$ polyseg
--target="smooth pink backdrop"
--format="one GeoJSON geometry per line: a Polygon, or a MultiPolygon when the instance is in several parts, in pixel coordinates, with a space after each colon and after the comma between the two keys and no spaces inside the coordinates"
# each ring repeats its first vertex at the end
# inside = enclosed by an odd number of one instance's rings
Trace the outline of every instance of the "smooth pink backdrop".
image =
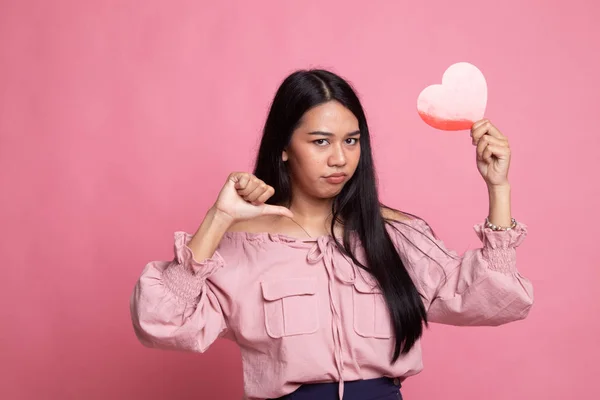
{"type": "Polygon", "coordinates": [[[242,393],[240,352],[230,342],[218,342],[204,355],[149,350],[138,344],[131,328],[128,303],[132,288],[146,261],[172,258],[172,231],[195,230],[231,170],[249,170],[268,106],[278,84],[292,69],[314,66],[330,67],[355,83],[368,113],[383,199],[391,205],[424,216],[451,247],[460,251],[480,245],[471,227],[487,214],[487,193],[475,166],[474,151],[467,132],[437,132],[423,123],[416,112],[416,97],[427,84],[438,83],[444,70],[453,63],[468,60],[483,71],[490,87],[487,114],[510,139],[513,152],[511,171],[514,216],[530,226],[530,236],[518,252],[520,270],[535,283],[536,304],[527,320],[498,328],[459,328],[434,325],[424,338],[425,371],[404,383],[405,399],[599,399],[600,324],[598,234],[600,186],[598,112],[600,35],[598,3],[584,0],[558,1],[509,0],[490,2],[469,0],[413,2],[311,1],[64,1],[4,0],[0,2],[0,250],[1,261],[0,399],[239,399],[242,393]]]}

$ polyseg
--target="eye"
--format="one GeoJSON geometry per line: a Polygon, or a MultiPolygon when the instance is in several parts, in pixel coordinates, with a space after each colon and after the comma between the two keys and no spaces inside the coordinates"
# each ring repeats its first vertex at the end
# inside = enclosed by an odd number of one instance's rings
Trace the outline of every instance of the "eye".
{"type": "Polygon", "coordinates": [[[346,139],[347,143],[351,145],[354,145],[358,143],[358,139],[356,138],[350,138],[346,139]],[[347,142],[350,141],[349,143],[347,142]]]}
{"type": "Polygon", "coordinates": [[[327,143],[327,140],[325,139],[318,139],[312,142],[318,145],[318,146],[322,146],[327,143]]]}

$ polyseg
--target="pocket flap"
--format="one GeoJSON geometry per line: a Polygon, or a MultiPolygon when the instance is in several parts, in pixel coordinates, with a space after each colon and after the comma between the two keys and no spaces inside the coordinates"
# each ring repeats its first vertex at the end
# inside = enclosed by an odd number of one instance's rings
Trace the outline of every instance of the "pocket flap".
{"type": "Polygon", "coordinates": [[[357,291],[361,293],[381,293],[381,290],[376,282],[373,278],[372,282],[368,282],[363,279],[361,279],[359,275],[356,279],[354,285],[357,291]]]}
{"type": "Polygon", "coordinates": [[[295,278],[293,279],[288,279],[273,281],[261,282],[263,296],[265,300],[272,301],[291,296],[306,295],[314,295],[316,292],[316,282],[314,278],[295,278]]]}

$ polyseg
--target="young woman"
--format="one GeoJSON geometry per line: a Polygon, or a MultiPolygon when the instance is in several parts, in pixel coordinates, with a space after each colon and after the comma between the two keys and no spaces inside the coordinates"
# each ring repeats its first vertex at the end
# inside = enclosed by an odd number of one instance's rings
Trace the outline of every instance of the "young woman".
{"type": "Polygon", "coordinates": [[[511,218],[508,174],[510,154],[507,138],[486,119],[473,124],[471,132],[477,167],[488,187],[490,205],[487,219],[474,227],[483,245],[461,256],[447,249],[421,218],[383,206],[378,197],[368,125],[361,104],[351,86],[340,77],[326,70],[302,70],[289,75],[279,87],[270,109],[253,173],[232,172],[195,234],[175,232],[174,260],[149,262],[144,269],[131,298],[132,323],[139,339],[145,346],[203,352],[219,337],[230,338],[240,346],[243,362],[244,387],[246,399],[343,400],[400,399],[401,382],[422,370],[420,339],[428,321],[456,325],[498,325],[525,318],[533,302],[532,284],[516,270],[515,249],[526,237],[526,226],[511,218]]]}

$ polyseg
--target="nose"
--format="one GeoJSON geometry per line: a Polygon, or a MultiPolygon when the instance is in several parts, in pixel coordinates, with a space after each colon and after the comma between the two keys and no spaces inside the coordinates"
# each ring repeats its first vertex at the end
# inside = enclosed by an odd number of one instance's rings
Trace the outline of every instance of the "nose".
{"type": "Polygon", "coordinates": [[[333,167],[338,167],[345,166],[346,164],[346,155],[344,149],[342,145],[335,145],[337,146],[332,146],[332,152],[329,157],[328,162],[328,166],[333,167]]]}

